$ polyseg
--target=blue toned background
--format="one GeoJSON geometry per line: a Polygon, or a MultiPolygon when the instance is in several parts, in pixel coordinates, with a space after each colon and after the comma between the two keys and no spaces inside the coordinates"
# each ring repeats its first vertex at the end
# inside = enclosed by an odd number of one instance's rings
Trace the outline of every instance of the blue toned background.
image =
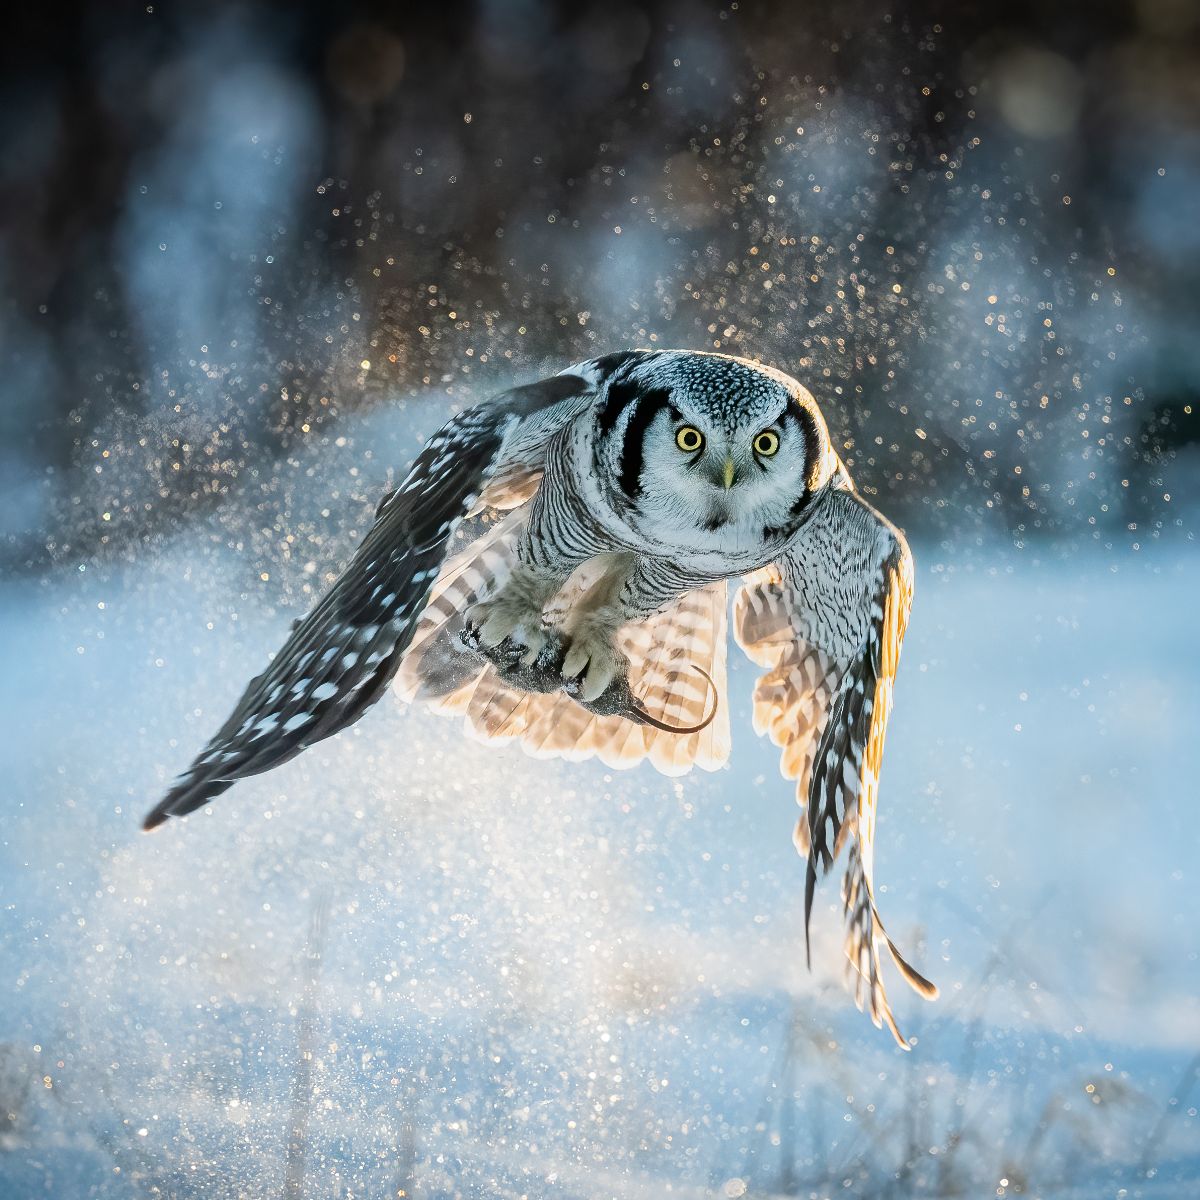
{"type": "Polygon", "coordinates": [[[6,19],[0,350],[0,653],[0,1196],[324,1196],[735,1197],[743,1195],[1191,1197],[1200,1178],[1200,1017],[1196,887],[1197,448],[1196,19],[1189,5],[1146,0],[1125,6],[958,6],[946,13],[852,3],[824,13],[773,5],[484,3],[413,14],[398,5],[78,5],[6,19]],[[860,486],[910,532],[918,580],[883,774],[877,872],[888,929],[943,990],[932,1006],[891,985],[910,1055],[858,1014],[842,986],[836,881],[818,895],[812,973],[805,968],[792,791],[749,726],[752,667],[732,652],[734,755],[726,771],[680,779],[533,760],[464,739],[459,724],[385,700],[356,727],[150,839],[137,824],[350,553],[383,489],[456,405],[623,345],[674,345],[754,355],[794,373],[815,391],[860,486]]]}

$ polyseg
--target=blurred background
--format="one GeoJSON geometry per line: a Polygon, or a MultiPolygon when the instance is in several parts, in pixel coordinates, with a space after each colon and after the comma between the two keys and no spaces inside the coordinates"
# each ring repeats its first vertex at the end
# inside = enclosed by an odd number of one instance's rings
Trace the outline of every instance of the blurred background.
{"type": "Polygon", "coordinates": [[[1196,523],[1200,502],[1200,13],[1193,0],[984,4],[631,3],[76,3],[7,12],[0,78],[0,720],[0,1194],[24,1195],[601,1196],[1193,1196],[1200,1173],[1200,977],[1196,930],[1196,523]],[[466,743],[453,724],[385,702],[352,731],[149,841],[135,833],[140,818],[348,556],[389,480],[457,406],[627,345],[721,349],[783,367],[814,391],[860,487],[910,533],[918,563],[917,599],[893,718],[879,835],[884,919],[944,992],[934,1008],[891,989],[914,1052],[905,1057],[856,1013],[840,985],[836,885],[826,885],[811,976],[804,968],[790,790],[749,728],[750,669],[734,672],[742,732],[729,770],[683,781],[535,761],[466,743]]]}

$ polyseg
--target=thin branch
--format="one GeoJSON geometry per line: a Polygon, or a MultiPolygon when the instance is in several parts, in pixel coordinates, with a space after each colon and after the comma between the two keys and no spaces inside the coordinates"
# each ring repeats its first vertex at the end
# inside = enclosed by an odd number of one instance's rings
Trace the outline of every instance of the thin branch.
{"type": "Polygon", "coordinates": [[[304,985],[297,1023],[297,1043],[296,1068],[292,1083],[288,1146],[284,1194],[285,1200],[303,1200],[309,1122],[312,1094],[312,1067],[317,995],[329,907],[328,891],[322,891],[313,903],[303,962],[304,985]]]}

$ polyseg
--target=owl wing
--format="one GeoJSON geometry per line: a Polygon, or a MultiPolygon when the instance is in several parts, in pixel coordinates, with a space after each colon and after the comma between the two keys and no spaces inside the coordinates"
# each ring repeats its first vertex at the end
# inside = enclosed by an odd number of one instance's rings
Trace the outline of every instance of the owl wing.
{"type": "MultiPolygon", "coordinates": [[[[647,759],[664,775],[681,775],[695,765],[714,771],[728,760],[730,746],[726,684],[726,583],[719,581],[688,593],[651,618],[627,625],[619,634],[619,647],[630,661],[630,687],[646,709],[672,725],[700,725],[711,706],[710,686],[697,668],[708,674],[717,695],[716,716],[701,731],[683,736],[617,717],[592,714],[562,692],[540,693],[523,691],[500,678],[492,667],[461,651],[458,638],[466,611],[481,597],[503,584],[514,562],[527,513],[518,509],[494,524],[442,569],[396,681],[401,698],[421,701],[443,714],[464,716],[468,732],[484,740],[517,740],[532,757],[580,760],[595,756],[612,768],[629,768],[647,759]]],[[[587,580],[580,575],[572,583],[585,588],[587,580]]],[[[559,602],[570,604],[569,593],[559,602]]]]}
{"type": "Polygon", "coordinates": [[[855,977],[855,998],[860,1011],[866,1005],[877,1028],[885,1021],[901,1047],[908,1048],[893,1017],[880,972],[879,948],[884,945],[907,982],[926,998],[935,998],[938,990],[907,963],[885,932],[874,901],[873,870],[876,802],[885,731],[892,704],[893,683],[912,598],[913,562],[903,535],[846,485],[827,492],[787,551],[773,566],[746,578],[734,601],[734,635],[744,652],[766,670],[755,688],[754,727],[781,747],[781,773],[797,780],[797,799],[803,810],[794,835],[799,850],[807,856],[805,922],[807,940],[818,868],[827,874],[844,845],[849,844],[842,894],[847,923],[846,954],[855,977]]]}
{"type": "Polygon", "coordinates": [[[266,670],[251,681],[231,716],[143,823],[148,831],[171,817],[192,812],[242,778],[271,769],[356,721],[385,692],[411,640],[457,525],[478,502],[503,506],[519,503],[536,485],[546,447],[559,429],[589,403],[603,366],[591,374],[564,374],[504,393],[493,401],[461,412],[430,438],[400,486],[381,502],[374,524],[332,588],[298,625],[266,670]]]}

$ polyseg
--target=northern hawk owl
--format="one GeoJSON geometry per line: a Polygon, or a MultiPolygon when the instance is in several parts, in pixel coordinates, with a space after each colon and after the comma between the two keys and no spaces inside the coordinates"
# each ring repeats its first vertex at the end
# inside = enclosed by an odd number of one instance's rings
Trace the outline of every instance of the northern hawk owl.
{"type": "Polygon", "coordinates": [[[878,920],[872,878],[878,777],[895,673],[912,597],[913,563],[903,535],[857,493],[810,392],[781,371],[725,355],[679,351],[628,351],[585,362],[459,413],[431,437],[401,484],[381,500],[375,521],[343,573],[245,693],[229,719],[144,822],[147,829],[196,809],[240,779],[272,768],[357,720],[397,678],[401,694],[465,716],[471,730],[490,739],[517,739],[534,755],[598,758],[620,768],[648,759],[667,775],[724,764],[730,750],[726,682],[727,580],[740,579],[732,609],[734,638],[763,672],[754,690],[753,726],[782,748],[781,771],[796,782],[801,813],[793,839],[806,860],[806,937],[818,872],[827,873],[843,848],[847,864],[842,891],[856,1001],[904,1047],[879,972],[884,949],[916,991],[932,999],[937,990],[902,958],[878,920]],[[457,553],[450,552],[467,517],[480,532],[457,553]]]}

